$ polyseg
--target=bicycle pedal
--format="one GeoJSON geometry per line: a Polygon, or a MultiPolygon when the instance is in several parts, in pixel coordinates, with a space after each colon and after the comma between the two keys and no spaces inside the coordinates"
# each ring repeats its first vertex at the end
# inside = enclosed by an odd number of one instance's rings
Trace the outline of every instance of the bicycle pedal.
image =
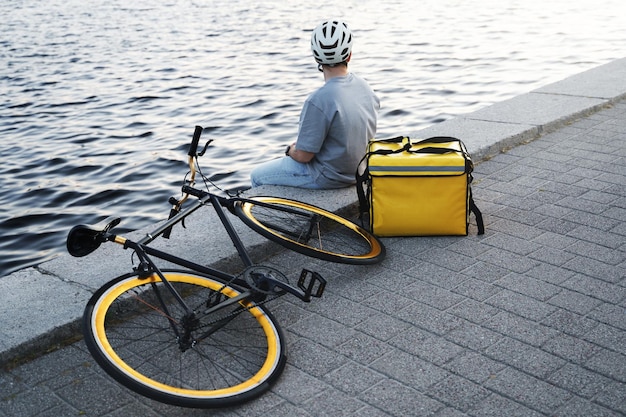
{"type": "Polygon", "coordinates": [[[327,282],[319,273],[315,272],[305,269],[303,269],[300,276],[298,280],[298,287],[304,292],[305,296],[305,301],[308,301],[312,297],[320,298],[324,291],[327,282]]]}

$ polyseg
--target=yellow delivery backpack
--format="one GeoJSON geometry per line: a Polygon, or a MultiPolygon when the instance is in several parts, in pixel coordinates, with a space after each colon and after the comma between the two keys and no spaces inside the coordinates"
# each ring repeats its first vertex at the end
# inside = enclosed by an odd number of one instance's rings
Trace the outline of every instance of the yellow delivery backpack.
{"type": "Polygon", "coordinates": [[[369,226],[371,231],[378,236],[468,235],[470,211],[475,214],[479,235],[484,233],[482,215],[473,200],[470,185],[472,180],[473,162],[461,140],[451,137],[435,137],[412,143],[409,137],[396,138],[371,141],[363,161],[366,165],[363,173],[357,172],[357,189],[362,220],[364,214],[369,214],[369,226]]]}

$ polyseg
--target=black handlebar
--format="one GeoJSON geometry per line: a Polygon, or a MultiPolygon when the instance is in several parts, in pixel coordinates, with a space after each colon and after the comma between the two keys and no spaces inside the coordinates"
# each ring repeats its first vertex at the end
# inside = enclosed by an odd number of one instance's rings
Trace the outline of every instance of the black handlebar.
{"type": "Polygon", "coordinates": [[[208,195],[209,193],[205,191],[198,189],[188,185],[183,185],[182,187],[182,191],[183,193],[191,195],[195,197],[202,198],[208,195]]]}
{"type": "Polygon", "coordinates": [[[193,136],[192,141],[189,148],[188,155],[192,157],[196,155],[197,151],[198,144],[203,130],[203,126],[195,126],[195,130],[193,136]]]}

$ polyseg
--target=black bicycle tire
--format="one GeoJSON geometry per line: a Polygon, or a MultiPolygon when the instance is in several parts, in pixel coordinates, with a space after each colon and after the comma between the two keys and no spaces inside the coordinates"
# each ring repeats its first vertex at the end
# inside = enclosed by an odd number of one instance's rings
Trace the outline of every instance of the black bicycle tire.
{"type": "MultiPolygon", "coordinates": [[[[268,347],[267,357],[262,367],[268,366],[268,370],[260,376],[258,381],[251,382],[251,386],[234,393],[228,392],[230,388],[195,391],[192,395],[191,390],[166,385],[159,387],[160,382],[146,384],[143,380],[151,380],[151,378],[134,369],[120,357],[120,352],[107,352],[104,347],[113,348],[98,335],[98,324],[94,324],[97,315],[105,313],[100,306],[108,311],[116,300],[119,300],[115,294],[121,297],[126,291],[120,292],[123,285],[133,289],[135,284],[145,280],[133,272],[113,279],[96,291],[87,304],[83,318],[82,324],[85,341],[90,353],[105,372],[118,382],[133,391],[157,401],[177,406],[197,408],[214,408],[232,406],[258,397],[270,388],[283,371],[286,361],[286,342],[281,329],[271,313],[263,305],[249,305],[247,309],[251,316],[260,315],[253,320],[266,322],[265,325],[271,327],[275,340],[274,353],[269,353],[272,348],[268,347]],[[113,301],[101,301],[107,297],[113,298],[113,301]],[[114,355],[117,359],[111,359],[114,355]]],[[[168,270],[163,272],[169,280],[177,275],[192,277],[196,280],[206,280],[206,286],[225,286],[222,280],[187,271],[177,270],[168,270]]],[[[240,291],[233,286],[226,286],[228,294],[234,295],[240,291]]],[[[158,346],[158,350],[162,354],[174,352],[158,346]]],[[[165,369],[165,365],[159,360],[158,367],[165,369]]],[[[243,344],[235,348],[241,351],[243,344]]],[[[186,282],[175,279],[172,282],[186,282]]],[[[258,325],[265,331],[263,324],[258,325]]],[[[132,328],[141,333],[139,328],[132,328]]],[[[255,376],[259,375],[263,367],[259,371],[255,376]]]]}
{"type": "Polygon", "coordinates": [[[249,227],[268,239],[280,244],[287,249],[312,257],[333,262],[358,265],[369,265],[381,262],[385,256],[385,248],[381,241],[371,233],[347,219],[341,216],[316,206],[304,202],[277,197],[256,196],[239,200],[235,205],[235,214],[249,227]],[[283,213],[285,209],[280,206],[300,210],[304,213],[311,213],[322,217],[327,221],[340,226],[341,234],[351,241],[346,247],[346,253],[339,252],[335,249],[327,249],[312,245],[309,241],[303,242],[292,238],[259,220],[253,211],[258,207],[283,213]],[[362,253],[347,253],[348,246],[353,251],[354,246],[363,247],[362,253]]]}

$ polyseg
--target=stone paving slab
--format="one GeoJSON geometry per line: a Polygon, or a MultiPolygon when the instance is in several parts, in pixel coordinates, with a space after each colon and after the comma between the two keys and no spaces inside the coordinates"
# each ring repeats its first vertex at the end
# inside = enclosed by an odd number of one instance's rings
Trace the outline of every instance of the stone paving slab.
{"type": "MultiPolygon", "coordinates": [[[[81,340],[17,366],[9,366],[21,348],[30,353],[29,341],[38,336],[39,348],[51,347],[68,336],[82,309],[83,301],[101,279],[91,266],[78,273],[82,260],[59,259],[0,279],[0,301],[3,370],[0,374],[0,416],[248,416],[252,415],[293,416],[357,415],[362,416],[626,416],[626,168],[626,104],[617,92],[600,107],[592,103],[581,118],[558,122],[558,127],[547,129],[520,111],[522,119],[504,122],[471,119],[471,114],[447,126],[505,126],[503,131],[517,131],[517,138],[505,153],[490,153],[475,169],[474,196],[486,219],[486,235],[476,236],[473,225],[468,237],[385,238],[389,256],[379,265],[358,267],[328,263],[285,252],[277,252],[267,261],[292,277],[304,266],[319,272],[330,281],[323,298],[307,304],[286,297],[269,306],[286,332],[289,348],[287,369],[272,390],[255,401],[222,411],[190,410],[163,405],[129,392],[107,377],[89,356],[81,340]],[[70,285],[55,293],[55,285],[70,285]],[[37,320],[27,318],[35,311],[37,320]]],[[[603,97],[612,77],[582,82],[597,75],[619,72],[626,62],[620,59],[576,79],[576,84],[586,88],[594,82],[603,97]]],[[[336,194],[324,194],[321,207],[340,199],[336,194]]],[[[220,248],[196,248],[198,258],[220,248]]],[[[252,245],[263,244],[250,235],[252,245]]],[[[481,117],[498,112],[490,108],[481,117]]],[[[117,257],[109,272],[117,269],[117,257]]],[[[511,102],[527,103],[525,97],[511,102]]]]}
{"type": "Polygon", "coordinates": [[[624,64],[626,57],[570,77],[566,79],[535,90],[538,93],[557,94],[593,98],[600,98],[614,102],[623,99],[626,91],[626,68],[624,64]]]}

